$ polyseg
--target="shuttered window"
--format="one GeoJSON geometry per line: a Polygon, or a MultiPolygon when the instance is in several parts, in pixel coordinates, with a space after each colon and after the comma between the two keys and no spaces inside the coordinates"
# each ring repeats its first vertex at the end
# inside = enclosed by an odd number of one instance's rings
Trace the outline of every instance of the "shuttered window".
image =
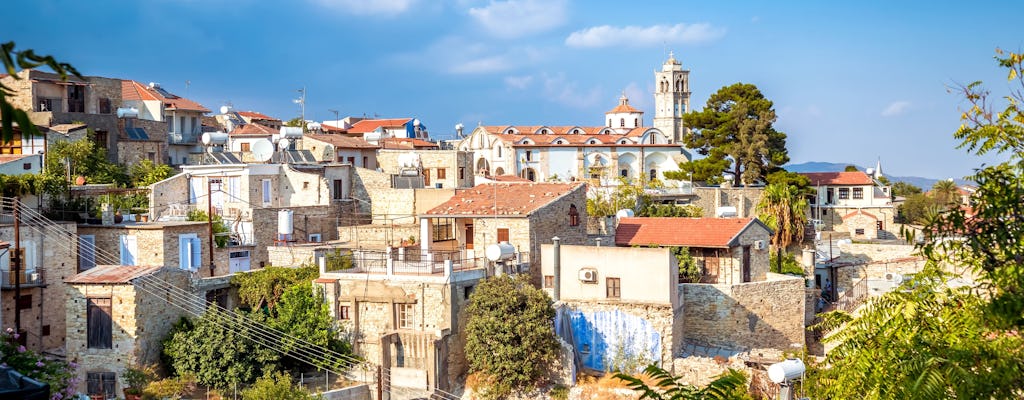
{"type": "Polygon", "coordinates": [[[87,372],[87,391],[89,395],[103,395],[104,398],[115,398],[116,396],[115,390],[116,386],[116,374],[113,372],[87,372]]]}
{"type": "Polygon", "coordinates": [[[88,348],[101,349],[108,349],[112,348],[112,331],[111,298],[88,298],[87,315],[87,324],[88,348]]]}
{"type": "Polygon", "coordinates": [[[509,229],[507,228],[499,228],[497,231],[497,240],[499,243],[502,242],[508,242],[509,240],[509,229]]]}

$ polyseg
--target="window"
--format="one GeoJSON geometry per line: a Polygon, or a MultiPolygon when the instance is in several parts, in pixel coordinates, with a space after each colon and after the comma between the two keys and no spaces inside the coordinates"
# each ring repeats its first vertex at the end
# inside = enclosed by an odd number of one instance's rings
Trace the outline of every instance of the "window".
{"type": "Polygon", "coordinates": [[[855,229],[855,234],[858,235],[864,235],[864,231],[865,232],[863,228],[857,228],[859,229],[855,229]]]}
{"type": "Polygon", "coordinates": [[[355,157],[353,156],[349,156],[351,157],[347,157],[347,160],[348,164],[353,165],[355,164],[355,157]]]}
{"type": "Polygon", "coordinates": [[[625,127],[625,120],[624,118],[620,118],[620,127],[625,127]]]}
{"type": "Polygon", "coordinates": [[[116,374],[113,372],[87,372],[87,391],[89,395],[101,395],[105,398],[116,398],[115,387],[116,389],[116,374]]]}
{"type": "Polygon", "coordinates": [[[635,118],[634,123],[634,127],[638,127],[640,126],[639,123],[639,119],[637,118],[635,118]]]}
{"type": "Polygon", "coordinates": [[[649,178],[652,179],[657,179],[657,170],[655,169],[650,169],[649,174],[649,178]]]}
{"type": "Polygon", "coordinates": [[[554,276],[552,275],[546,275],[544,276],[543,287],[546,288],[553,288],[554,286],[554,276]]]}
{"type": "Polygon", "coordinates": [[[575,205],[570,205],[569,214],[569,226],[578,226],[580,222],[579,214],[577,209],[575,205]]]}
{"type": "Polygon", "coordinates": [[[350,306],[339,306],[338,311],[338,319],[343,320],[350,320],[350,306]]]}
{"type": "Polygon", "coordinates": [[[363,156],[362,159],[362,167],[365,168],[370,168],[370,166],[368,164],[368,158],[367,156],[363,156]]]}
{"type": "Polygon", "coordinates": [[[464,300],[469,300],[471,295],[474,289],[474,285],[469,285],[465,287],[464,292],[464,300]]]}
{"type": "Polygon", "coordinates": [[[398,328],[403,329],[414,329],[415,313],[415,304],[397,304],[398,310],[398,328]]]}
{"type": "Polygon", "coordinates": [[[458,172],[458,178],[459,180],[463,180],[464,178],[464,167],[459,167],[458,172]]]}
{"type": "Polygon", "coordinates": [[[496,148],[497,152],[497,158],[501,158],[502,156],[502,148],[500,145],[496,148]]]}
{"type": "Polygon", "coordinates": [[[138,248],[137,247],[137,239],[135,235],[120,235],[119,241],[120,255],[120,264],[124,266],[135,266],[137,261],[138,248]]]}
{"type": "Polygon", "coordinates": [[[201,241],[196,234],[183,234],[179,236],[179,269],[197,271],[201,265],[202,255],[201,241]]]}
{"type": "Polygon", "coordinates": [[[174,121],[173,117],[168,115],[164,117],[168,124],[168,132],[174,132],[174,121]]]}
{"type": "Polygon", "coordinates": [[[455,222],[454,218],[432,218],[432,237],[434,242],[446,241],[455,239],[454,230],[455,222]]]}
{"type": "Polygon", "coordinates": [[[269,204],[271,201],[271,179],[262,179],[262,202],[265,204],[269,204]]]}
{"type": "Polygon", "coordinates": [[[620,176],[623,177],[628,177],[628,169],[621,169],[620,172],[620,176]]]}
{"type": "Polygon", "coordinates": [[[610,278],[606,278],[606,294],[607,298],[613,298],[618,299],[621,295],[621,287],[620,278],[612,278],[608,277],[610,278]]]}
{"type": "Polygon", "coordinates": [[[853,200],[854,199],[863,199],[863,188],[853,188],[852,193],[853,200]]]}
{"type": "Polygon", "coordinates": [[[76,85],[68,86],[68,96],[67,100],[68,104],[68,112],[77,112],[81,113],[85,112],[85,88],[82,86],[76,85]]]}
{"type": "Polygon", "coordinates": [[[612,120],[610,119],[609,118],[607,126],[610,126],[608,127],[612,126],[612,120]]]}
{"type": "Polygon", "coordinates": [[[178,128],[179,128],[180,133],[185,133],[186,129],[186,117],[182,116],[183,117],[179,117],[179,122],[180,124],[178,128]]]}
{"type": "Polygon", "coordinates": [[[103,114],[111,114],[111,102],[109,98],[100,98],[98,105],[98,113],[103,114]]]}
{"type": "Polygon", "coordinates": [[[531,150],[527,150],[525,154],[526,157],[525,157],[527,161],[532,161],[532,152],[531,150]]]}
{"type": "Polygon", "coordinates": [[[849,199],[849,188],[839,188],[838,191],[838,198],[841,200],[845,199],[849,199]]]}
{"type": "Polygon", "coordinates": [[[87,347],[94,349],[108,349],[112,348],[112,331],[111,298],[89,298],[87,301],[87,347]]]}
{"type": "Polygon", "coordinates": [[[29,294],[23,294],[16,298],[16,306],[18,310],[31,309],[32,307],[32,296],[29,294]]]}
{"type": "Polygon", "coordinates": [[[250,143],[242,142],[244,143],[240,143],[240,151],[245,152],[249,152],[250,150],[250,143]]]}
{"type": "Polygon", "coordinates": [[[446,177],[446,169],[444,168],[437,168],[437,178],[438,180],[447,178],[446,177]]]}
{"type": "Polygon", "coordinates": [[[333,191],[332,195],[334,200],[339,200],[344,199],[343,186],[343,180],[337,179],[333,181],[333,191]]]}
{"type": "Polygon", "coordinates": [[[31,170],[32,168],[32,163],[23,163],[23,170],[31,170]]]}
{"type": "Polygon", "coordinates": [[[197,117],[191,117],[191,129],[192,133],[198,133],[199,129],[199,125],[197,119],[197,117]]]}
{"type": "Polygon", "coordinates": [[[499,243],[502,242],[508,242],[509,240],[509,229],[507,228],[500,228],[498,229],[497,230],[497,240],[499,243]]]}
{"type": "Polygon", "coordinates": [[[309,188],[309,183],[310,182],[306,181],[304,182],[303,183],[303,188],[304,190],[309,188]]]}

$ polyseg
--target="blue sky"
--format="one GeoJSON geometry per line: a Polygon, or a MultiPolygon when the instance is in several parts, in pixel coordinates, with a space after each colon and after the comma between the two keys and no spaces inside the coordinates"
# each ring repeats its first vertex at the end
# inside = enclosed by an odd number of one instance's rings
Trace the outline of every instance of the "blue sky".
{"type": "Polygon", "coordinates": [[[993,62],[994,48],[1024,49],[1024,28],[1019,23],[1019,4],[1009,1],[967,5],[950,2],[853,2],[679,1],[611,2],[552,0],[479,1],[469,0],[293,0],[289,1],[221,0],[78,1],[20,0],[6,4],[0,38],[74,64],[83,74],[151,81],[214,109],[230,101],[237,109],[258,111],[287,120],[299,115],[296,88],[307,87],[307,118],[319,120],[334,119],[333,108],[344,115],[421,118],[434,137],[453,137],[455,125],[569,125],[598,126],[624,90],[651,125],[654,73],[671,49],[691,73],[692,108],[700,109],[715,90],[736,82],[755,83],[775,105],[779,118],[776,127],[789,135],[788,147],[793,161],[852,162],[867,166],[880,156],[886,173],[941,178],[966,175],[982,163],[997,160],[966,155],[952,138],[963,103],[948,87],[981,79],[999,96],[1007,93],[1006,74],[993,62]]]}

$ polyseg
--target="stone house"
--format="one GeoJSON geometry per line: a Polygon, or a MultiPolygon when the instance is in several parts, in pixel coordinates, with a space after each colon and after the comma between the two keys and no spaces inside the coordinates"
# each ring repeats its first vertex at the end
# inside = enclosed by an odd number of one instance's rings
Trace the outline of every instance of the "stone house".
{"type": "Polygon", "coordinates": [[[893,221],[895,210],[892,204],[890,187],[882,185],[864,172],[856,171],[852,172],[827,172],[801,173],[809,178],[812,187],[816,189],[816,195],[811,197],[809,204],[810,219],[821,220],[825,230],[831,230],[841,232],[849,232],[853,235],[872,236],[888,239],[895,238],[894,234],[888,230],[893,229],[893,221]],[[857,217],[858,228],[851,228],[847,222],[846,217],[857,217]],[[874,227],[868,226],[864,222],[865,216],[874,217],[874,227]],[[864,229],[859,235],[856,229],[864,229]],[[858,213],[859,210],[869,214],[858,213]]]}
{"type": "Polygon", "coordinates": [[[675,316],[680,307],[678,272],[673,255],[667,248],[639,248],[603,247],[543,244],[542,249],[543,288],[557,303],[556,331],[575,348],[584,367],[593,371],[626,370],[654,362],[663,365],[671,365],[672,360],[682,347],[682,319],[675,316]],[[555,259],[561,265],[556,278],[555,259]]]}
{"type": "Polygon", "coordinates": [[[167,163],[171,165],[181,165],[187,162],[189,154],[198,153],[202,151],[199,140],[202,133],[201,116],[211,111],[198,103],[171,93],[159,84],[151,82],[147,85],[131,80],[121,81],[123,107],[132,107],[137,108],[139,120],[162,122],[166,125],[167,136],[164,143],[168,148],[166,156],[167,163]]]}
{"type": "Polygon", "coordinates": [[[272,141],[274,137],[280,133],[279,131],[259,124],[246,124],[232,128],[228,133],[229,139],[225,150],[233,152],[248,153],[252,152],[254,144],[261,141],[267,141],[272,143],[276,149],[277,144],[272,141]]]}
{"type": "Polygon", "coordinates": [[[529,274],[534,285],[541,286],[540,260],[540,246],[558,236],[567,244],[584,244],[586,240],[586,183],[532,183],[497,183],[478,185],[470,189],[458,189],[451,199],[419,215],[420,221],[420,242],[422,251],[444,250],[460,252],[465,259],[482,258],[487,246],[504,242],[513,245],[521,258],[529,261],[529,274]]]}
{"type": "MultiPolygon", "coordinates": [[[[464,259],[447,252],[414,253],[402,251],[352,251],[353,268],[343,270],[329,270],[326,261],[322,262],[320,276],[314,283],[323,289],[332,314],[346,330],[356,353],[362,358],[382,366],[389,376],[385,378],[389,385],[427,391],[436,389],[449,390],[467,370],[463,349],[465,338],[461,335],[460,316],[475,285],[487,276],[486,264],[472,259],[464,259]]],[[[323,261],[326,252],[318,256],[323,261]]]]}
{"type": "Polygon", "coordinates": [[[377,157],[380,170],[387,174],[402,175],[401,157],[405,154],[415,154],[420,166],[420,175],[423,181],[422,188],[469,188],[474,186],[474,176],[471,170],[472,166],[472,153],[454,150],[393,150],[383,149],[378,152],[377,157]]]}
{"type": "Polygon", "coordinates": [[[616,246],[630,246],[687,247],[702,271],[701,283],[720,284],[730,284],[763,281],[769,269],[769,254],[768,245],[772,231],[757,218],[681,218],[669,217],[643,218],[620,218],[616,231],[615,242],[616,246]]]}
{"type": "Polygon", "coordinates": [[[252,111],[237,111],[237,115],[242,118],[245,123],[250,124],[259,124],[278,131],[284,125],[281,119],[276,118],[260,113],[252,111]]]}
{"type": "Polygon", "coordinates": [[[328,162],[347,163],[355,167],[374,169],[378,168],[377,157],[377,150],[379,146],[367,142],[361,138],[335,134],[313,134],[304,136],[300,145],[300,149],[309,151],[319,162],[328,162]]]}
{"type": "Polygon", "coordinates": [[[67,278],[65,282],[65,317],[68,321],[66,331],[67,338],[66,353],[67,359],[78,364],[79,391],[90,395],[102,394],[109,398],[119,398],[126,383],[122,376],[128,364],[145,365],[159,363],[162,342],[174,324],[187,313],[180,307],[170,306],[163,294],[166,290],[188,290],[190,283],[189,272],[170,267],[102,265],[67,278]]]}
{"type": "MultiPolygon", "coordinates": [[[[63,348],[65,343],[64,292],[64,279],[76,274],[79,269],[74,241],[69,242],[67,236],[53,229],[42,230],[39,226],[22,223],[19,234],[22,263],[21,273],[16,276],[10,262],[10,255],[15,249],[13,224],[6,217],[0,227],[0,240],[9,245],[0,255],[0,304],[2,308],[2,329],[15,328],[15,315],[20,314],[21,327],[25,332],[24,338],[26,347],[34,350],[51,352],[63,348]],[[20,299],[16,299],[15,286],[20,280],[20,299]]],[[[69,232],[75,232],[75,223],[55,222],[60,229],[69,232]]]]}
{"type": "Polygon", "coordinates": [[[194,165],[182,166],[182,173],[151,185],[150,209],[155,221],[183,221],[189,212],[197,209],[205,212],[208,207],[228,225],[230,233],[229,249],[239,245],[237,252],[249,251],[248,258],[252,268],[263,267],[267,261],[267,246],[295,243],[337,240],[340,226],[344,226],[351,211],[352,203],[350,192],[352,175],[351,166],[342,164],[238,164],[194,165]],[[290,234],[281,234],[290,228],[290,234]]]}
{"type": "Polygon", "coordinates": [[[421,123],[419,119],[411,118],[395,118],[393,119],[362,119],[354,122],[345,130],[345,134],[361,137],[369,142],[374,143],[381,139],[392,138],[408,138],[427,139],[429,136],[426,126],[421,123]]]}

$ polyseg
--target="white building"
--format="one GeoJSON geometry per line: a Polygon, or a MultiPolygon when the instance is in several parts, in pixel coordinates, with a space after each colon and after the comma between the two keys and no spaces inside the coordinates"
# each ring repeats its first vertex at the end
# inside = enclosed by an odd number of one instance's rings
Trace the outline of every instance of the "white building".
{"type": "Polygon", "coordinates": [[[656,84],[661,86],[655,94],[656,111],[654,127],[644,127],[643,112],[629,105],[629,101],[624,94],[616,107],[605,113],[605,125],[598,127],[568,126],[478,126],[456,145],[458,150],[474,152],[474,170],[477,175],[516,175],[532,181],[568,181],[586,179],[599,179],[601,183],[613,184],[617,177],[637,178],[643,175],[652,179],[664,179],[664,172],[678,170],[678,163],[690,160],[690,154],[678,143],[684,131],[682,117],[689,105],[688,71],[683,71],[679,62],[670,56],[663,66],[663,71],[655,74],[656,84]]]}

